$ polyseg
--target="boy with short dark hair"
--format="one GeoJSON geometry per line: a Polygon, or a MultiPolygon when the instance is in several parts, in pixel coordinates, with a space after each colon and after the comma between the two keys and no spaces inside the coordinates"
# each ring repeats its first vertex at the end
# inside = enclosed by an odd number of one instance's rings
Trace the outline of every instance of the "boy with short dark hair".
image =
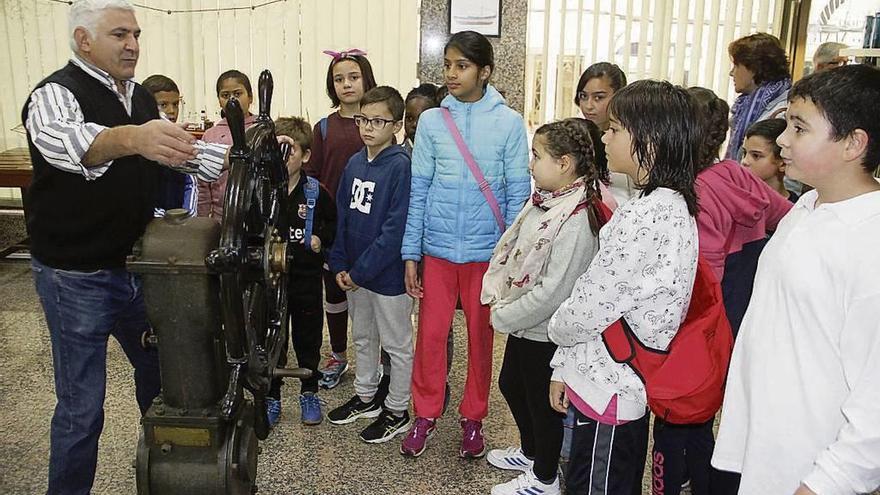
{"type": "MultiPolygon", "coordinates": [[[[288,189],[288,209],[283,228],[289,229],[290,246],[293,256],[289,269],[288,306],[290,339],[299,367],[312,370],[312,377],[302,380],[299,398],[302,424],[319,425],[323,418],[320,402],[317,396],[319,375],[318,370],[323,333],[322,269],[324,262],[324,254],[334,242],[336,223],[336,208],[327,190],[314,179],[302,173],[302,165],[309,160],[312,133],[310,124],[300,117],[280,118],[275,121],[275,132],[281,142],[291,146],[287,167],[289,176],[288,189]]],[[[274,425],[278,421],[281,411],[281,378],[275,378],[267,397],[267,408],[270,424],[274,425]]],[[[287,362],[287,342],[278,366],[285,367],[287,362]]]]}
{"type": "MultiPolygon", "coordinates": [[[[165,212],[170,209],[181,208],[188,210],[192,217],[196,214],[198,195],[196,179],[191,175],[165,168],[161,173],[158,196],[154,210],[154,215],[158,217],[164,216],[165,212]]],[[[180,92],[175,82],[164,75],[157,74],[147,77],[141,85],[150,92],[156,100],[160,115],[164,115],[170,122],[177,122],[180,98],[180,92]]]]}
{"type": "Polygon", "coordinates": [[[365,147],[350,159],[343,173],[336,196],[338,214],[337,239],[330,254],[329,264],[339,286],[346,291],[352,323],[352,334],[357,356],[354,398],[327,414],[332,424],[347,424],[363,417],[378,418],[360,433],[360,438],[367,443],[383,443],[408,430],[410,422],[408,411],[413,355],[411,312],[413,303],[404,288],[404,263],[400,255],[409,202],[411,174],[409,154],[400,146],[393,145],[394,135],[401,130],[404,110],[404,101],[395,89],[384,86],[369,90],[361,100],[360,113],[354,117],[365,147]],[[379,357],[380,345],[390,355],[392,379],[383,405],[376,398],[380,378],[379,357]]]}
{"type": "Polygon", "coordinates": [[[867,66],[853,65],[813,74],[797,82],[790,91],[786,131],[777,139],[788,175],[816,189],[804,194],[781,223],[761,255],[751,302],[744,319],[731,362],[719,435],[712,464],[721,470],[742,473],[739,493],[810,494],[848,494],[873,492],[880,484],[880,401],[876,390],[880,379],[880,279],[880,184],[872,177],[880,161],[880,121],[877,117],[880,98],[880,71],[867,66]]]}
{"type": "Polygon", "coordinates": [[[179,106],[181,99],[179,88],[174,81],[166,76],[160,74],[156,74],[148,77],[142,82],[142,86],[150,92],[156,100],[160,112],[170,121],[176,123],[179,115],[179,106]]]}

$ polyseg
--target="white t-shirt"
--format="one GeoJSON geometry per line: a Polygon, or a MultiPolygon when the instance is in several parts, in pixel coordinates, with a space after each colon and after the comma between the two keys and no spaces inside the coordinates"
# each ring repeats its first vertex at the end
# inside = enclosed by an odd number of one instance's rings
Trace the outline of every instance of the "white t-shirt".
{"type": "Polygon", "coordinates": [[[815,207],[817,191],[807,192],[780,224],[761,255],[750,304],[741,328],[732,358],[720,428],[712,464],[719,469],[743,473],[739,494],[792,494],[802,482],[819,495],[838,495],[870,492],[880,485],[880,192],[869,193],[844,201],[815,207]]]}
{"type": "Polygon", "coordinates": [[[614,172],[610,172],[610,184],[608,188],[613,197],[618,205],[622,205],[630,199],[638,195],[639,192],[631,178],[626,174],[614,172]]]}

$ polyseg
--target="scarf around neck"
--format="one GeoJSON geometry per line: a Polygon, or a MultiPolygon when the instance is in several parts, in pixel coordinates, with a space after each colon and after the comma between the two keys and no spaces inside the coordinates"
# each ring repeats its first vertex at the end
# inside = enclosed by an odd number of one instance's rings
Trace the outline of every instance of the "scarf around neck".
{"type": "Polygon", "coordinates": [[[791,85],[791,79],[787,78],[781,80],[765,83],[759,86],[751,94],[741,94],[735,101],[731,110],[732,118],[732,129],[731,138],[727,149],[726,158],[738,160],[740,149],[743,143],[745,134],[747,130],[767,108],[768,104],[790,89],[791,85]]]}
{"type": "Polygon", "coordinates": [[[506,230],[496,245],[487,271],[484,277],[481,298],[482,304],[503,305],[512,302],[531,290],[539,282],[547,264],[554,240],[567,220],[587,203],[587,185],[584,177],[580,177],[574,183],[554,192],[536,190],[530,200],[516,218],[511,227],[506,230]],[[541,216],[536,231],[523,231],[522,226],[526,217],[537,212],[541,216]]]}

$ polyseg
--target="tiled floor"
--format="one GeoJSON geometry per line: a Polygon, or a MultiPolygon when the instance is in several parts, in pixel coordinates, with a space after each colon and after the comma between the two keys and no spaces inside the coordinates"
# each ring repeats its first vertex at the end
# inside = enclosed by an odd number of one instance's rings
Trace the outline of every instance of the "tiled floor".
{"type": "MultiPolygon", "coordinates": [[[[284,387],[284,408],[281,422],[262,447],[258,470],[259,494],[267,494],[487,494],[492,486],[513,476],[489,466],[484,460],[468,461],[459,459],[457,455],[460,432],[454,407],[439,423],[438,433],[432,440],[427,451],[418,459],[403,458],[398,452],[399,440],[379,445],[368,445],[357,439],[358,428],[367,423],[335,427],[326,422],[318,427],[301,427],[296,396],[299,388],[292,381],[284,387]]],[[[28,263],[0,262],[0,457],[4,465],[0,472],[0,494],[33,494],[45,492],[48,454],[48,427],[54,405],[54,393],[50,346],[43,316],[34,289],[28,263]]],[[[132,465],[138,434],[138,413],[134,400],[131,370],[115,340],[109,346],[105,427],[100,446],[98,470],[93,494],[135,494],[135,474],[132,465]]],[[[491,447],[506,447],[517,442],[517,432],[506,405],[493,382],[489,417],[485,423],[485,433],[491,447]]],[[[463,387],[466,341],[460,313],[455,322],[456,357],[451,376],[453,396],[460,396],[463,387]]],[[[333,408],[354,394],[350,374],[338,388],[320,394],[333,408]]],[[[498,372],[505,339],[501,337],[495,343],[495,378],[498,372]]]]}
{"type": "MultiPolygon", "coordinates": [[[[358,427],[366,424],[335,426],[325,422],[318,427],[300,426],[296,383],[290,382],[284,386],[284,408],[281,422],[263,446],[258,469],[260,494],[427,494],[431,493],[478,494],[487,493],[492,485],[504,481],[508,475],[488,466],[484,460],[466,461],[457,457],[460,430],[453,412],[440,421],[438,431],[424,455],[417,459],[404,458],[398,452],[398,440],[379,445],[368,445],[357,439],[358,427]]],[[[33,494],[45,491],[48,450],[48,427],[54,401],[50,346],[44,320],[33,287],[29,265],[22,263],[0,263],[0,437],[0,459],[4,459],[4,468],[0,470],[0,494],[33,494]]],[[[108,362],[108,389],[105,427],[101,442],[94,494],[126,494],[135,492],[132,462],[138,434],[138,413],[133,397],[133,385],[130,368],[117,344],[111,340],[108,362]]],[[[507,446],[516,440],[515,427],[497,388],[493,386],[491,414],[485,425],[485,432],[492,446],[507,446]]],[[[338,388],[320,395],[333,407],[353,395],[351,374],[338,388]]],[[[451,378],[454,391],[462,391],[464,360],[457,358],[451,378]]],[[[463,351],[466,345],[464,331],[456,331],[456,347],[463,351]]],[[[503,337],[496,342],[496,377],[504,342],[503,337]]]]}

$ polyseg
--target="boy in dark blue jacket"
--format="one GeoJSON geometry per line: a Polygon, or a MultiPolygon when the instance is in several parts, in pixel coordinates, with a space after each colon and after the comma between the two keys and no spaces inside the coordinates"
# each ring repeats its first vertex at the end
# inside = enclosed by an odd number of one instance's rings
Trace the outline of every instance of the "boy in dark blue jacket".
{"type": "Polygon", "coordinates": [[[336,197],[338,218],[336,240],[330,254],[329,264],[338,284],[347,294],[357,361],[354,398],[327,414],[332,424],[348,424],[360,418],[378,418],[359,435],[367,443],[384,443],[408,429],[410,421],[408,410],[413,354],[411,313],[413,304],[404,287],[404,265],[400,253],[409,203],[411,174],[409,154],[401,147],[393,144],[393,137],[402,128],[404,101],[395,89],[383,85],[368,91],[362,99],[360,113],[354,117],[365,147],[350,159],[342,175],[336,197]],[[376,397],[380,376],[379,359],[380,345],[391,357],[391,378],[388,395],[381,405],[376,397]]]}
{"type": "MultiPolygon", "coordinates": [[[[288,210],[282,220],[280,227],[289,231],[293,261],[289,264],[288,301],[288,311],[290,322],[290,341],[299,367],[311,369],[312,377],[302,380],[299,399],[302,423],[306,425],[316,425],[322,422],[321,404],[317,395],[319,384],[318,368],[323,337],[323,322],[322,281],[324,255],[333,243],[336,230],[336,210],[330,195],[316,180],[302,173],[303,162],[308,162],[311,152],[312,132],[309,123],[301,118],[280,118],[275,121],[275,132],[279,139],[292,147],[287,163],[289,176],[288,189],[288,210]]],[[[267,412],[271,426],[278,421],[281,411],[281,378],[274,378],[267,399],[267,412]]],[[[288,350],[286,341],[279,366],[286,367],[288,350]]]]}
{"type": "MultiPolygon", "coordinates": [[[[195,216],[198,202],[198,190],[194,176],[163,167],[154,211],[154,215],[158,217],[164,216],[166,210],[180,208],[188,210],[191,216],[195,216]]],[[[177,122],[180,100],[180,92],[175,82],[166,76],[157,73],[145,79],[142,84],[153,96],[156,100],[159,111],[171,122],[177,122]]]]}

